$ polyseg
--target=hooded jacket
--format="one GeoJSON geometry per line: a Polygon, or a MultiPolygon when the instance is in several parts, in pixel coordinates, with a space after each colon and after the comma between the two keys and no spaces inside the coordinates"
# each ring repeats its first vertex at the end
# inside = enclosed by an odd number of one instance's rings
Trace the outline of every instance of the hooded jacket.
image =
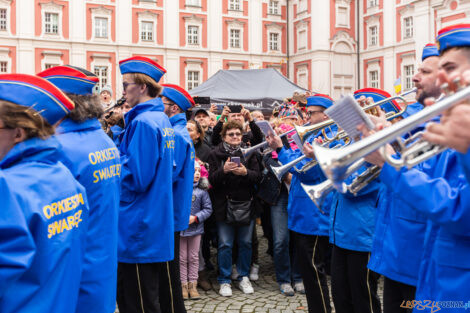
{"type": "Polygon", "coordinates": [[[164,111],[164,106],[160,98],[155,98],[137,105],[125,115],[125,129],[120,146],[122,170],[121,175],[122,180],[118,236],[118,261],[125,263],[150,263],[171,261],[174,257],[174,226],[173,203],[173,161],[175,141],[174,131],[164,111]]]}
{"type": "Polygon", "coordinates": [[[209,164],[209,181],[212,187],[210,192],[214,214],[216,221],[225,221],[226,216],[227,196],[234,200],[247,201],[253,198],[255,186],[259,181],[260,177],[260,170],[258,161],[256,156],[252,155],[246,159],[243,157],[242,152],[238,150],[232,154],[226,151],[222,142],[210,153],[208,162],[209,164]],[[240,161],[247,168],[247,176],[236,175],[232,173],[224,173],[223,168],[227,158],[236,156],[240,157],[240,161]]]}
{"type": "MultiPolygon", "coordinates": [[[[85,189],[75,179],[71,172],[59,161],[60,145],[54,137],[44,140],[33,138],[15,145],[0,162],[0,167],[4,181],[9,187],[10,195],[20,206],[30,233],[33,237],[35,250],[30,263],[19,278],[5,287],[0,302],[0,312],[4,313],[59,312],[63,313],[73,311],[77,304],[84,253],[89,209],[85,189]]],[[[21,241],[17,241],[18,253],[16,257],[21,258],[23,254],[21,241]]],[[[2,211],[4,199],[2,194],[2,211]]]]}
{"type": "Polygon", "coordinates": [[[67,119],[62,122],[57,130],[57,139],[61,143],[63,152],[61,160],[81,184],[85,187],[90,207],[89,222],[87,233],[87,245],[86,249],[78,303],[76,312],[90,313],[95,312],[111,312],[115,309],[117,277],[117,256],[118,220],[120,193],[120,180],[121,168],[119,152],[110,138],[104,133],[98,120],[92,119],[79,123],[67,119]]]}
{"type": "Polygon", "coordinates": [[[181,232],[181,236],[184,237],[199,235],[204,233],[204,221],[208,219],[212,213],[212,206],[211,201],[209,195],[207,191],[209,184],[207,178],[201,177],[198,183],[193,183],[192,202],[190,215],[196,216],[197,219],[195,223],[189,225],[188,229],[181,232]]]}
{"type": "Polygon", "coordinates": [[[186,118],[184,113],[173,116],[169,120],[175,131],[175,149],[174,158],[173,181],[173,191],[174,197],[173,201],[174,215],[174,222],[175,232],[184,230],[188,228],[189,218],[191,206],[191,198],[194,176],[194,167],[195,153],[192,141],[186,127],[187,123],[186,118]]]}

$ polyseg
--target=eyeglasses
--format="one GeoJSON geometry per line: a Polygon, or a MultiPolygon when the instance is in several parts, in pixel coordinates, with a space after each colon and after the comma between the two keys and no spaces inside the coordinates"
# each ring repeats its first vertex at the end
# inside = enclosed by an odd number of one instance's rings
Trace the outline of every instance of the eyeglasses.
{"type": "Polygon", "coordinates": [[[135,84],[137,83],[130,83],[124,82],[123,85],[123,90],[126,90],[129,85],[135,84]]]}
{"type": "Polygon", "coordinates": [[[306,112],[307,116],[311,117],[311,116],[316,114],[323,113],[323,111],[308,111],[306,112]]]}
{"type": "Polygon", "coordinates": [[[241,137],[242,135],[242,134],[238,132],[239,133],[227,133],[226,135],[230,137],[241,137]]]}

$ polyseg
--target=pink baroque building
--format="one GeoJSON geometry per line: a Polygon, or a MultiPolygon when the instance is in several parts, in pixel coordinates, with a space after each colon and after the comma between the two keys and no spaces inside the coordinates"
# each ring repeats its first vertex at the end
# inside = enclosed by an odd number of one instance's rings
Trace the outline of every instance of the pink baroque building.
{"type": "Polygon", "coordinates": [[[221,69],[248,69],[275,68],[301,86],[319,92],[330,94],[335,97],[365,86],[382,88],[391,92],[396,78],[401,77],[403,89],[411,88],[411,78],[419,62],[421,48],[433,39],[438,29],[444,26],[470,20],[470,0],[240,0],[0,0],[0,72],[19,72],[32,74],[58,64],[71,64],[84,67],[98,75],[102,86],[108,83],[119,97],[121,90],[121,80],[118,67],[119,60],[135,55],[143,55],[153,59],[169,70],[163,81],[179,84],[190,90],[221,69]]]}

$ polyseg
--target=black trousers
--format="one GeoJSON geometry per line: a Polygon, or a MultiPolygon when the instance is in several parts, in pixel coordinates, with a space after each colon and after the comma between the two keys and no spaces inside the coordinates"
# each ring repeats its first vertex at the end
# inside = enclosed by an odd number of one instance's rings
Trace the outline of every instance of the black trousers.
{"type": "Polygon", "coordinates": [[[344,249],[333,245],[331,267],[332,283],[332,293],[335,309],[337,313],[381,313],[381,307],[380,300],[377,294],[377,282],[380,275],[368,269],[367,266],[370,256],[370,252],[361,252],[344,249]]]}
{"type": "Polygon", "coordinates": [[[162,313],[159,300],[159,277],[164,268],[165,263],[144,263],[138,264],[118,263],[117,296],[117,301],[120,313],[162,313]]]}
{"type": "Polygon", "coordinates": [[[165,263],[165,267],[163,271],[160,272],[160,287],[159,291],[160,305],[162,312],[175,313],[186,313],[186,311],[182,294],[180,275],[179,259],[180,241],[180,233],[176,231],[174,235],[175,241],[175,245],[174,250],[175,256],[173,260],[165,263]]]}
{"type": "Polygon", "coordinates": [[[383,297],[384,307],[384,313],[411,313],[413,309],[408,309],[400,307],[404,301],[410,301],[415,300],[416,287],[399,282],[390,279],[384,276],[384,293],[383,297]]]}
{"type": "Polygon", "coordinates": [[[300,233],[292,232],[299,271],[302,277],[304,283],[309,313],[330,313],[331,311],[329,291],[327,283],[327,278],[325,268],[325,258],[329,243],[328,237],[324,236],[305,235],[300,233]]]}

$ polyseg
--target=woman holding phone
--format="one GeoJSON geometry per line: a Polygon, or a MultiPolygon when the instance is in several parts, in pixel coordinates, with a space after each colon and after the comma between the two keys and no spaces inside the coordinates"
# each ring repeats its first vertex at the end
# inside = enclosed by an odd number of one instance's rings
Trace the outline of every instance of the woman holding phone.
{"type": "Polygon", "coordinates": [[[239,287],[244,293],[253,293],[254,291],[248,278],[250,268],[252,251],[251,247],[254,222],[252,201],[254,194],[254,186],[259,181],[260,175],[259,164],[255,156],[244,158],[240,148],[242,140],[243,129],[241,124],[234,121],[228,121],[224,126],[221,133],[222,141],[211,153],[208,158],[209,168],[209,180],[213,188],[210,193],[219,236],[218,249],[218,257],[220,290],[219,294],[223,296],[232,296],[231,284],[232,248],[237,234],[238,254],[237,266],[239,287]]]}

